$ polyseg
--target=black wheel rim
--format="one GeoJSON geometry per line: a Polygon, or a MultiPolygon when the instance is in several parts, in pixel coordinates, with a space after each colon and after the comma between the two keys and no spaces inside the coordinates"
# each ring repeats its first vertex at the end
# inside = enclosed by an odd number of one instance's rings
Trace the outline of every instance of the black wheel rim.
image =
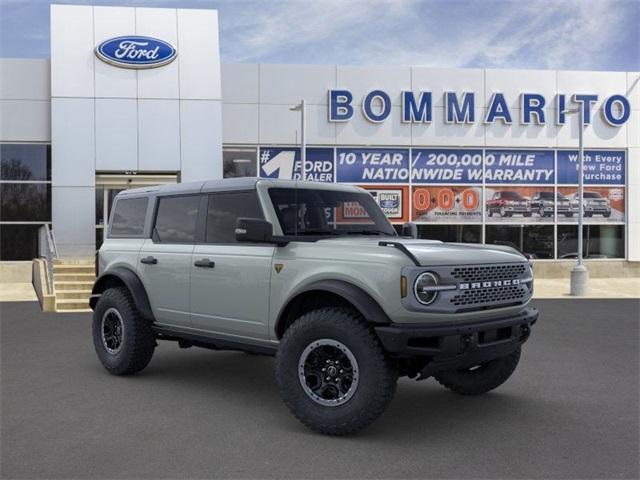
{"type": "Polygon", "coordinates": [[[313,342],[307,346],[300,357],[298,368],[300,382],[305,392],[314,402],[324,406],[339,406],[349,401],[353,396],[357,388],[359,379],[359,371],[357,362],[354,355],[343,343],[330,339],[321,339],[313,342]]]}
{"type": "Polygon", "coordinates": [[[119,312],[114,308],[108,308],[102,316],[101,327],[101,337],[104,348],[110,355],[116,355],[122,348],[124,337],[124,326],[122,318],[119,312]]]}

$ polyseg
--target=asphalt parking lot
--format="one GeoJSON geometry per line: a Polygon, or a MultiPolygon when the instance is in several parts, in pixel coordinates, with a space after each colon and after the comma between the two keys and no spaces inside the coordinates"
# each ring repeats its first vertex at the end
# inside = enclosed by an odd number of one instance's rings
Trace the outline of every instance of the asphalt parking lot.
{"type": "Polygon", "coordinates": [[[330,438],[311,433],[292,417],[278,396],[270,358],[231,352],[217,352],[193,348],[182,351],[173,343],[161,343],[148,369],[134,377],[112,377],[99,365],[90,340],[90,314],[42,314],[35,303],[1,303],[1,465],[3,478],[397,478],[638,478],[639,424],[639,300],[550,300],[534,302],[542,313],[513,378],[501,388],[482,397],[468,398],[450,393],[431,380],[416,382],[402,378],[395,398],[388,411],[371,428],[349,438],[330,438]]]}

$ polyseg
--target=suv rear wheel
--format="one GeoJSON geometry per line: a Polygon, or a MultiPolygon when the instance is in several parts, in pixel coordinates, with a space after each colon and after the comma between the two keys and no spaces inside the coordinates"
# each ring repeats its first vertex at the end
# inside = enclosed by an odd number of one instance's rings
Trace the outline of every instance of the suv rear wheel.
{"type": "Polygon", "coordinates": [[[373,422],[387,407],[395,392],[397,380],[397,370],[387,358],[375,335],[361,317],[349,309],[332,307],[315,310],[298,318],[285,333],[281,341],[276,360],[276,378],[285,403],[295,416],[305,425],[317,432],[333,435],[345,435],[361,429],[373,422]]]}
{"type": "Polygon", "coordinates": [[[151,324],[139,315],[129,291],[124,287],[106,289],[99,299],[94,310],[92,329],[94,347],[103,366],[111,373],[117,375],[126,375],[138,372],[145,368],[151,359],[155,346],[155,336],[151,329],[151,324]]]}
{"type": "Polygon", "coordinates": [[[464,369],[445,371],[435,374],[434,377],[440,384],[457,393],[465,395],[476,395],[485,393],[496,388],[501,385],[510,377],[517,367],[521,354],[521,350],[519,347],[516,351],[509,355],[492,360],[488,362],[468,369],[464,369]]]}

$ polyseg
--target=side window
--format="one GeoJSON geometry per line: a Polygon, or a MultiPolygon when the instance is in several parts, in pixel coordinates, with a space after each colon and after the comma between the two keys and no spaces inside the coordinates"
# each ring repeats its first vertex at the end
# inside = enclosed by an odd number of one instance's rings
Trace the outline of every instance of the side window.
{"type": "Polygon", "coordinates": [[[196,224],[200,199],[200,195],[190,195],[188,196],[180,196],[160,198],[157,210],[155,225],[153,235],[154,241],[165,243],[194,243],[195,239],[196,224]]]}
{"type": "Polygon", "coordinates": [[[146,212],[149,198],[143,197],[138,198],[128,198],[120,199],[115,203],[114,211],[109,233],[110,236],[139,236],[143,234],[146,212]]]}
{"type": "Polygon", "coordinates": [[[235,227],[237,218],[241,217],[254,218],[264,218],[255,190],[247,192],[233,192],[213,194],[209,195],[206,225],[206,243],[235,243],[235,227]]]}

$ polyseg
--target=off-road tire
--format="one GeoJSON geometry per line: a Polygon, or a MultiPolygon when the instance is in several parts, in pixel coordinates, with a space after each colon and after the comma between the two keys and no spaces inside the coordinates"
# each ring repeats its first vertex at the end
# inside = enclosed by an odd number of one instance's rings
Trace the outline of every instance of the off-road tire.
{"type": "Polygon", "coordinates": [[[450,390],[463,395],[479,395],[490,391],[501,385],[510,377],[517,367],[521,353],[521,349],[519,348],[514,352],[507,356],[492,360],[482,365],[474,370],[455,370],[439,372],[433,376],[439,383],[450,390]]]}
{"type": "Polygon", "coordinates": [[[151,328],[151,323],[140,315],[128,290],[123,287],[107,289],[101,296],[96,304],[93,316],[92,332],[94,347],[99,358],[104,367],[111,373],[115,375],[128,375],[136,373],[144,369],[151,359],[156,345],[155,336],[151,328]],[[122,346],[116,354],[109,353],[102,341],[102,318],[105,312],[112,308],[118,311],[122,319],[124,334],[122,338],[122,346]]]}
{"type": "Polygon", "coordinates": [[[335,435],[344,435],[353,433],[369,425],[382,414],[389,404],[395,393],[398,375],[396,368],[386,355],[378,340],[368,324],[355,312],[346,308],[329,307],[312,311],[298,318],[287,330],[281,340],[276,359],[276,379],[284,402],[298,420],[311,429],[322,434],[335,435]],[[322,339],[330,339],[340,342],[349,349],[357,361],[359,373],[359,380],[354,394],[347,402],[336,406],[326,406],[316,403],[303,389],[298,371],[299,363],[303,351],[313,342],[322,339]]]}

